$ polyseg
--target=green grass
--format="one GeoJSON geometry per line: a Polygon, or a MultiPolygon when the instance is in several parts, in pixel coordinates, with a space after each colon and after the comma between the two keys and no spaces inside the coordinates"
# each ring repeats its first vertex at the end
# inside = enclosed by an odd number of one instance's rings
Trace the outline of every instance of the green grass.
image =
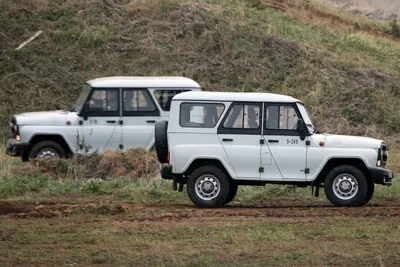
{"type": "Polygon", "coordinates": [[[400,126],[400,118],[396,108],[399,104],[400,74],[398,62],[400,58],[400,44],[358,32],[337,31],[323,25],[309,24],[297,18],[271,8],[263,7],[249,0],[199,1],[172,0],[166,1],[155,0],[149,1],[130,0],[121,2],[113,9],[101,4],[95,5],[90,2],[72,0],[64,1],[39,1],[25,0],[16,2],[7,1],[0,11],[0,28],[5,36],[0,43],[2,54],[0,58],[0,98],[4,102],[0,107],[0,134],[4,139],[8,133],[8,122],[12,114],[25,111],[57,109],[69,107],[75,100],[85,80],[102,76],[121,75],[185,75],[198,81],[205,90],[232,91],[258,91],[288,94],[302,99],[309,107],[323,131],[335,133],[353,134],[384,138],[391,144],[397,143],[400,126]],[[45,30],[40,37],[19,51],[13,51],[22,41],[28,38],[38,29],[45,30]]]}

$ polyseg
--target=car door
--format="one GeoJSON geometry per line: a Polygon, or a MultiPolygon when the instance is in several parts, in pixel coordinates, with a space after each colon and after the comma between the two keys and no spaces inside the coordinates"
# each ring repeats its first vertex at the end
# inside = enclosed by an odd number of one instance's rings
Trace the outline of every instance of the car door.
{"type": "Polygon", "coordinates": [[[89,103],[87,112],[88,118],[87,120],[82,120],[79,133],[76,142],[79,150],[84,153],[98,152],[101,153],[107,150],[115,150],[119,149],[121,138],[121,130],[118,123],[120,116],[120,108],[119,104],[120,100],[120,94],[119,89],[113,88],[99,88],[97,89],[93,89],[89,97],[89,103]]]}
{"type": "MultiPolygon", "coordinates": [[[[304,181],[306,176],[306,140],[300,140],[300,131],[297,131],[297,122],[300,115],[296,105],[289,103],[264,103],[264,118],[263,139],[268,148],[271,157],[271,161],[275,162],[278,169],[284,179],[304,181]]],[[[266,147],[264,152],[267,152],[266,147]]]]}
{"type": "Polygon", "coordinates": [[[149,92],[147,88],[124,88],[122,91],[122,138],[123,150],[139,148],[150,149],[154,143],[154,125],[160,118],[160,112],[149,92]]]}
{"type": "Polygon", "coordinates": [[[238,179],[256,180],[260,180],[260,151],[261,147],[260,143],[261,135],[261,112],[262,108],[260,103],[233,103],[230,107],[218,128],[218,136],[228,158],[236,174],[238,179]]]}

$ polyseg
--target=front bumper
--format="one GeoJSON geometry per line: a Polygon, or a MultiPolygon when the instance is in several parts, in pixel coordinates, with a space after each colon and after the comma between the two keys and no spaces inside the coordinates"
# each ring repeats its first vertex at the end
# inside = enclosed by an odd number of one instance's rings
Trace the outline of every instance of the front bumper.
{"type": "Polygon", "coordinates": [[[372,181],[375,183],[373,184],[378,184],[390,186],[392,185],[392,181],[394,177],[394,172],[391,170],[386,169],[382,168],[372,168],[370,169],[369,170],[371,175],[372,181]]]}
{"type": "Polygon", "coordinates": [[[163,166],[162,165],[161,172],[161,177],[164,179],[170,180],[173,179],[172,165],[168,164],[163,166]]]}
{"type": "Polygon", "coordinates": [[[6,154],[10,156],[17,157],[24,155],[26,153],[29,146],[29,144],[25,143],[23,143],[14,139],[8,139],[6,143],[6,154]]]}

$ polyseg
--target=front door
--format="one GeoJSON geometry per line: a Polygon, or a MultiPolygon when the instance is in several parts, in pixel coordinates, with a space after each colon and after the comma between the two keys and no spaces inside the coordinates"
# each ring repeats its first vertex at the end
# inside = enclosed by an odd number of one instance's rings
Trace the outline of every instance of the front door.
{"type": "MultiPolygon", "coordinates": [[[[264,119],[263,138],[266,146],[268,146],[268,152],[265,148],[265,153],[271,153],[267,155],[272,157],[268,160],[275,163],[283,179],[288,179],[293,180],[304,181],[306,176],[306,153],[307,149],[306,144],[306,140],[300,140],[300,131],[297,131],[297,122],[300,114],[297,108],[294,104],[286,103],[282,104],[272,103],[264,103],[264,119]]],[[[266,175],[261,177],[267,179],[266,175]]]]}
{"type": "Polygon", "coordinates": [[[149,92],[148,89],[133,88],[131,89],[122,89],[122,138],[123,150],[139,148],[150,149],[154,142],[154,130],[155,124],[160,118],[160,112],[149,92]]]}
{"type": "Polygon", "coordinates": [[[114,88],[108,89],[98,88],[100,89],[94,89],[89,97],[88,120],[82,120],[82,124],[80,129],[79,134],[76,138],[76,142],[77,148],[80,153],[88,153],[97,152],[101,153],[107,150],[115,150],[119,149],[121,138],[121,130],[119,125],[120,115],[119,98],[120,100],[119,89],[114,88]]]}
{"type": "Polygon", "coordinates": [[[237,176],[239,179],[254,180],[260,180],[260,151],[261,147],[260,143],[261,135],[261,103],[233,103],[226,114],[224,119],[218,127],[218,135],[221,143],[237,176]]]}

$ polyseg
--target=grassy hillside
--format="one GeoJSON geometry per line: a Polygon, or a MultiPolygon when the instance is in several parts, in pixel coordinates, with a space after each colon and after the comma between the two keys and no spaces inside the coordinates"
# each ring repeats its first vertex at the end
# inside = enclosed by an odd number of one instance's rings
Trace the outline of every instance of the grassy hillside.
{"type": "Polygon", "coordinates": [[[74,102],[85,80],[102,76],[121,75],[185,75],[194,79],[206,90],[231,91],[258,91],[288,94],[302,99],[309,106],[323,131],[383,137],[393,145],[400,131],[400,115],[398,111],[400,88],[400,47],[399,43],[371,36],[347,27],[335,27],[335,23],[315,23],[309,10],[297,8],[285,13],[271,6],[270,1],[208,0],[197,1],[181,0],[122,0],[118,1],[46,0],[24,0],[12,1],[2,0],[0,4],[0,136],[5,137],[8,131],[8,121],[11,114],[24,111],[45,110],[68,107],[74,102]],[[19,51],[13,50],[38,30],[44,31],[39,38],[19,51]]]}

